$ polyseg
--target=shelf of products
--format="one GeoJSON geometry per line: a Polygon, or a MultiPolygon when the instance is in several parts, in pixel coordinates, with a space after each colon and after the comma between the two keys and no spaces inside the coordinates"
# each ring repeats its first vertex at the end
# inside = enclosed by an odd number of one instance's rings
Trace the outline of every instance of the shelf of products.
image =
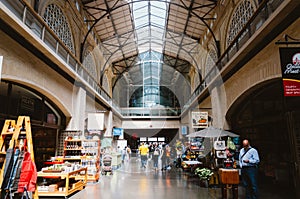
{"type": "Polygon", "coordinates": [[[43,166],[43,162],[48,160],[51,157],[55,156],[56,144],[56,129],[49,129],[42,127],[34,127],[33,129],[32,127],[33,137],[34,146],[36,165],[37,169],[40,170],[43,166]]]}
{"type": "Polygon", "coordinates": [[[66,130],[59,132],[57,147],[56,152],[57,150],[57,156],[63,156],[64,152],[64,144],[65,144],[64,142],[65,138],[69,137],[76,138],[80,138],[82,136],[82,132],[78,130],[66,130]]]}
{"type": "Polygon", "coordinates": [[[64,155],[63,157],[64,161],[68,161],[81,166],[87,168],[88,180],[89,181],[98,181],[99,179],[100,163],[100,140],[89,140],[71,139],[67,138],[64,142],[64,155]]]}
{"type": "Polygon", "coordinates": [[[62,197],[66,197],[73,193],[84,189],[87,183],[87,169],[86,167],[77,169],[73,171],[67,171],[66,169],[62,169],[58,167],[57,168],[45,169],[41,171],[39,171],[37,175],[38,177],[38,196],[40,197],[47,196],[47,197],[51,196],[62,197]]]}

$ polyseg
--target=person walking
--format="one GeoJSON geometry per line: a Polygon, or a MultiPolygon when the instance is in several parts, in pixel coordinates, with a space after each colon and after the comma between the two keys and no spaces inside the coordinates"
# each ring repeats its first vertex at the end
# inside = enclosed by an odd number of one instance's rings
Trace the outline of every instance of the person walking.
{"type": "Polygon", "coordinates": [[[131,156],[131,149],[129,145],[128,145],[126,149],[126,158],[129,163],[131,156]]]}
{"type": "Polygon", "coordinates": [[[158,171],[158,164],[160,153],[160,151],[158,147],[156,146],[153,153],[152,157],[153,161],[153,166],[156,172],[157,169],[158,171]]]}
{"type": "Polygon", "coordinates": [[[242,182],[244,186],[246,189],[246,199],[257,199],[258,197],[258,186],[257,182],[258,168],[258,164],[260,161],[258,151],[254,148],[250,146],[250,141],[246,139],[242,141],[243,147],[240,151],[239,156],[239,163],[241,168],[241,172],[242,182]]]}
{"type": "Polygon", "coordinates": [[[126,156],[126,152],[127,146],[126,146],[122,149],[121,154],[122,162],[123,164],[126,156]]]}
{"type": "Polygon", "coordinates": [[[162,149],[161,156],[161,164],[162,168],[161,169],[162,171],[167,170],[169,163],[169,146],[165,144],[165,146],[164,144],[162,149]]]}
{"type": "Polygon", "coordinates": [[[139,150],[141,158],[141,167],[146,168],[148,156],[149,149],[148,146],[146,146],[143,142],[139,148],[139,150]]]}

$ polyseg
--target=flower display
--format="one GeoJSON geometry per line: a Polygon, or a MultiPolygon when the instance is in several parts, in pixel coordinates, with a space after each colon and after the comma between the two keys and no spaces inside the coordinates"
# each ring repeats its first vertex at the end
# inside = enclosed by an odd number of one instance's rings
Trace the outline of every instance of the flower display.
{"type": "Polygon", "coordinates": [[[196,168],[195,170],[195,174],[199,176],[200,180],[207,180],[207,181],[211,179],[209,178],[213,175],[213,171],[207,168],[196,168]]]}

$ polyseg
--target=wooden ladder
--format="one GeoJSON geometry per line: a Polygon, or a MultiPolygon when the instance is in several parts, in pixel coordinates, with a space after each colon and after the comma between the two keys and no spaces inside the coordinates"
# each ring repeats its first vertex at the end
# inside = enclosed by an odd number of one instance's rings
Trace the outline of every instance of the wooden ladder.
{"type": "MultiPolygon", "coordinates": [[[[3,127],[0,138],[0,154],[4,160],[4,161],[1,167],[0,176],[0,187],[2,186],[4,174],[4,168],[6,160],[5,158],[6,152],[8,148],[13,148],[14,146],[18,146],[21,144],[19,140],[19,136],[21,135],[25,135],[26,141],[26,146],[24,146],[30,154],[31,156],[32,161],[34,162],[34,152],[33,147],[32,136],[30,118],[29,116],[19,116],[17,122],[17,123],[13,120],[5,120],[4,126],[3,127]],[[10,139],[9,144],[6,143],[8,139],[10,139]],[[24,130],[23,128],[25,128],[25,132],[24,130]]],[[[38,195],[37,188],[33,194],[33,199],[38,199],[38,195]]]]}

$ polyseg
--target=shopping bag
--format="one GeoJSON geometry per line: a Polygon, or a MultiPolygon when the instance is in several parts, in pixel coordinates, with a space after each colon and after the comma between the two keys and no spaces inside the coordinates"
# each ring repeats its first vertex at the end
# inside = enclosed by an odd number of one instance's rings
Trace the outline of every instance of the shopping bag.
{"type": "Polygon", "coordinates": [[[226,148],[225,141],[223,140],[218,140],[214,142],[214,149],[217,150],[225,150],[226,148]]]}

